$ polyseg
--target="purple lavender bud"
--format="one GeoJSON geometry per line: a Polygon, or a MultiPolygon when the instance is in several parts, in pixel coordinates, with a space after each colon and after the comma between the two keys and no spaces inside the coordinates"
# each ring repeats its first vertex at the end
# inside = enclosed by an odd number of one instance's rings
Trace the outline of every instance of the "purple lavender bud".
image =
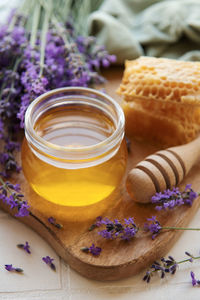
{"type": "Polygon", "coordinates": [[[23,271],[23,269],[19,268],[14,268],[11,263],[10,265],[6,264],[5,266],[5,269],[8,271],[15,271],[19,273],[22,273],[23,271]]]}
{"type": "Polygon", "coordinates": [[[179,188],[174,188],[171,190],[168,189],[162,192],[158,193],[155,194],[151,199],[152,203],[157,204],[156,209],[157,210],[159,210],[164,209],[164,210],[168,209],[172,209],[176,207],[176,206],[180,206],[186,204],[191,206],[193,202],[198,196],[198,194],[192,190],[191,185],[192,184],[188,184],[183,192],[180,191],[179,188]]]}
{"type": "Polygon", "coordinates": [[[150,282],[151,276],[151,272],[149,271],[148,270],[143,278],[143,280],[147,282],[148,284],[150,282]]]}
{"type": "Polygon", "coordinates": [[[192,280],[192,284],[193,286],[197,285],[197,281],[196,281],[194,272],[192,270],[190,273],[192,280]]]}
{"type": "Polygon", "coordinates": [[[31,254],[30,247],[29,243],[26,241],[25,244],[18,244],[17,247],[21,249],[23,249],[29,254],[31,254]]]}
{"type": "Polygon", "coordinates": [[[191,184],[187,184],[185,187],[185,192],[187,192],[187,190],[190,190],[192,185],[191,184]]]}
{"type": "Polygon", "coordinates": [[[49,223],[54,224],[55,224],[55,218],[51,217],[49,217],[48,220],[49,223]]]}
{"type": "Polygon", "coordinates": [[[113,236],[111,231],[103,230],[97,233],[99,234],[99,235],[106,239],[113,239],[113,236]]]}
{"type": "Polygon", "coordinates": [[[152,218],[147,218],[147,220],[148,222],[144,224],[144,230],[146,231],[150,231],[153,235],[152,234],[152,239],[154,239],[158,234],[162,228],[160,224],[157,220],[155,216],[150,217],[152,218]]]}
{"type": "Polygon", "coordinates": [[[111,63],[115,63],[117,59],[115,55],[109,55],[108,58],[111,63]]]}
{"type": "Polygon", "coordinates": [[[104,67],[109,67],[110,63],[108,59],[106,58],[105,57],[102,61],[103,68],[104,67]]]}
{"type": "Polygon", "coordinates": [[[12,267],[12,264],[8,265],[6,263],[5,268],[7,271],[12,271],[16,269],[12,267]]]}
{"type": "Polygon", "coordinates": [[[27,210],[31,207],[26,203],[23,203],[20,207],[17,214],[14,216],[19,217],[24,217],[29,216],[29,210],[27,210]]]}
{"type": "Polygon", "coordinates": [[[52,263],[54,259],[53,259],[48,256],[44,257],[41,259],[47,264],[51,264],[52,263]]]}
{"type": "Polygon", "coordinates": [[[95,223],[97,227],[100,227],[102,224],[102,218],[103,217],[99,216],[96,218],[96,222],[95,223]]]}
{"type": "Polygon", "coordinates": [[[87,253],[89,253],[89,248],[87,247],[83,247],[79,249],[82,250],[80,251],[87,253]]]}
{"type": "Polygon", "coordinates": [[[42,257],[42,260],[48,265],[49,265],[52,270],[56,271],[56,268],[53,262],[55,260],[53,259],[48,256],[45,257],[42,257]]]}
{"type": "Polygon", "coordinates": [[[100,247],[96,247],[94,244],[94,242],[89,248],[90,253],[94,256],[96,256],[100,255],[100,254],[102,250],[100,247]]]}
{"type": "Polygon", "coordinates": [[[190,257],[193,257],[189,252],[185,251],[185,254],[190,257]]]}

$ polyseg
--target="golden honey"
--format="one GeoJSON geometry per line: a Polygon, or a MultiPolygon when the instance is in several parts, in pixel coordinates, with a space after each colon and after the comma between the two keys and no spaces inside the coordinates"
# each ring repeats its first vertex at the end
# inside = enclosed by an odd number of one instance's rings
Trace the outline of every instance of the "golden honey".
{"type": "Polygon", "coordinates": [[[56,204],[67,206],[86,206],[96,203],[109,197],[119,186],[124,174],[126,166],[126,147],[123,140],[124,130],[124,118],[123,113],[119,105],[113,100],[107,96],[101,93],[90,89],[82,88],[66,88],[49,92],[35,100],[27,110],[25,124],[26,139],[24,141],[22,149],[22,164],[24,174],[33,189],[42,197],[47,200],[56,204]]]}

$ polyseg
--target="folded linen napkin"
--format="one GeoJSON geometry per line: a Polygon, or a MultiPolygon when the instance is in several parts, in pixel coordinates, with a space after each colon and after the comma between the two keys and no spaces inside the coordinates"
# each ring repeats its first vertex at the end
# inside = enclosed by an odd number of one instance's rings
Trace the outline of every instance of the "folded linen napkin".
{"type": "Polygon", "coordinates": [[[155,56],[158,57],[179,58],[185,60],[200,60],[200,0],[108,0],[104,0],[99,9],[91,14],[89,18],[89,33],[96,36],[101,44],[105,44],[110,53],[117,55],[118,63],[123,63],[125,59],[134,59],[141,55],[155,56]]]}

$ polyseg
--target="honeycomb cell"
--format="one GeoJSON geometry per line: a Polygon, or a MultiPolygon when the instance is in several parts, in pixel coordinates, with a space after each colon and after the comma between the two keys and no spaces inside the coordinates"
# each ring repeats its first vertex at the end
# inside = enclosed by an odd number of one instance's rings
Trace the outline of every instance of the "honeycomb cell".
{"type": "Polygon", "coordinates": [[[157,90],[156,86],[153,86],[151,89],[151,91],[152,95],[156,95],[157,94],[157,90]]]}
{"type": "Polygon", "coordinates": [[[143,95],[146,96],[148,96],[150,91],[150,88],[149,87],[145,87],[143,91],[143,95]]]}
{"type": "Polygon", "coordinates": [[[139,85],[136,89],[136,95],[139,95],[141,93],[142,89],[141,85],[140,87],[139,85]]]}

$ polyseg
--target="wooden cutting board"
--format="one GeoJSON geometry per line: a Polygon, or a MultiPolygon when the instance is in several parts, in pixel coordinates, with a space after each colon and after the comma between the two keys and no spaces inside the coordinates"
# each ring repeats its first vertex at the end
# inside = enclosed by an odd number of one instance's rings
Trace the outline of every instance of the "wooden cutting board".
{"type": "MultiPolygon", "coordinates": [[[[129,242],[114,240],[106,240],[98,235],[98,229],[91,231],[87,230],[99,215],[112,219],[117,218],[121,220],[126,217],[133,217],[138,226],[142,227],[148,217],[155,215],[163,226],[187,226],[199,207],[200,202],[199,198],[195,200],[192,207],[183,206],[168,212],[164,211],[157,212],[152,204],[138,204],[134,203],[127,193],[123,182],[121,187],[121,191],[116,200],[116,195],[109,201],[103,201],[97,204],[83,208],[72,208],[60,207],[54,204],[49,203],[35,194],[29,187],[21,172],[13,178],[14,182],[20,183],[24,194],[30,205],[31,214],[27,217],[18,219],[32,228],[48,242],[52,247],[71,267],[84,276],[98,280],[116,280],[133,275],[145,268],[148,268],[153,261],[165,255],[177,240],[182,231],[166,231],[159,234],[154,241],[149,233],[139,232],[133,240],[129,242]],[[85,246],[89,246],[93,243],[102,248],[102,254],[98,257],[94,257],[89,254],[84,253],[79,249],[85,246]],[[58,223],[62,224],[63,228],[59,229],[50,224],[47,219],[51,216],[55,217],[58,223]]],[[[139,143],[135,141],[131,141],[131,150],[129,154],[127,172],[146,156],[158,150],[155,146],[139,143]]],[[[109,80],[105,86],[106,90],[110,95],[119,100],[115,93],[121,79],[122,73],[122,68],[113,68],[103,73],[109,80]]],[[[200,187],[200,164],[196,164],[184,180],[182,186],[188,183],[192,183],[192,186],[195,191],[199,191],[200,187]]],[[[17,212],[8,210],[6,206],[0,203],[0,206],[5,210],[14,215],[17,212]]]]}

